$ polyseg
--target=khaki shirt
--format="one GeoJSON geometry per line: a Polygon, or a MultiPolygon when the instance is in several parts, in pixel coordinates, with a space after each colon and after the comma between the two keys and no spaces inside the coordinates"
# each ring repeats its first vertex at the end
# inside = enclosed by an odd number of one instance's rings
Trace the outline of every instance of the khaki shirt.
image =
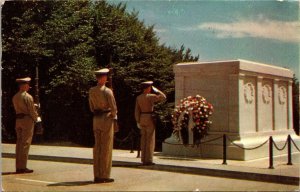
{"type": "Polygon", "coordinates": [[[117,114],[117,108],[114,96],[112,90],[108,88],[104,85],[100,87],[98,84],[97,86],[93,87],[89,90],[89,104],[91,112],[93,112],[96,110],[111,110],[111,115],[109,115],[113,118],[116,118],[117,114]]]}
{"type": "Polygon", "coordinates": [[[18,114],[22,113],[30,116],[33,120],[35,122],[37,121],[38,115],[36,108],[34,105],[33,97],[28,93],[25,91],[19,91],[18,93],[14,95],[13,99],[13,103],[16,113],[17,114],[18,114]]]}
{"type": "Polygon", "coordinates": [[[160,91],[159,95],[153,94],[146,94],[144,93],[140,95],[136,98],[135,111],[135,118],[138,124],[140,121],[141,112],[153,112],[154,105],[155,103],[163,100],[166,99],[166,95],[161,92],[160,91]]]}

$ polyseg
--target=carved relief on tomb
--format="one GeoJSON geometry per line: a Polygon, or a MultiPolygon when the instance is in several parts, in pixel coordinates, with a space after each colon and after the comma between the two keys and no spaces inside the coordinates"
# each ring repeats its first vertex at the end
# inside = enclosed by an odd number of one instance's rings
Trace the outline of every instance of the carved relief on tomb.
{"type": "Polygon", "coordinates": [[[254,100],[255,93],[255,89],[254,85],[250,82],[246,83],[244,85],[244,94],[245,102],[249,104],[251,104],[254,100]]]}
{"type": "Polygon", "coordinates": [[[265,84],[264,86],[263,84],[262,91],[262,95],[263,103],[268,104],[271,102],[272,98],[272,89],[270,85],[269,84],[265,84]]]}
{"type": "Polygon", "coordinates": [[[287,95],[287,91],[285,86],[280,86],[278,90],[278,94],[279,104],[284,105],[286,102],[287,95]]]}

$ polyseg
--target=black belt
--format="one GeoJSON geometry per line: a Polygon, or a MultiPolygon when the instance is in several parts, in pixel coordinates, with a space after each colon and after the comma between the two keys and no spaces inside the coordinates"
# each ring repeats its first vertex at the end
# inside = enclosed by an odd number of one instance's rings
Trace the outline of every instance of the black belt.
{"type": "Polygon", "coordinates": [[[153,114],[155,112],[140,112],[140,114],[153,114]]]}
{"type": "Polygon", "coordinates": [[[97,116],[103,115],[103,114],[111,112],[111,110],[94,110],[93,114],[97,116]]]}
{"type": "Polygon", "coordinates": [[[26,116],[30,116],[28,114],[20,113],[18,114],[16,114],[16,119],[21,119],[25,117],[26,116]]]}

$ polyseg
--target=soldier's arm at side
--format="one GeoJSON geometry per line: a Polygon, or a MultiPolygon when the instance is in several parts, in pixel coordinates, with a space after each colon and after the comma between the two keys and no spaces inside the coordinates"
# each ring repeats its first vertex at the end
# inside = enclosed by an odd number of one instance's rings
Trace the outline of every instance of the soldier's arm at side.
{"type": "Polygon", "coordinates": [[[29,111],[29,113],[34,122],[37,122],[38,114],[35,106],[34,105],[33,99],[32,96],[28,95],[29,96],[25,97],[25,102],[29,111]]]}
{"type": "Polygon", "coordinates": [[[138,124],[140,120],[140,111],[141,113],[140,106],[138,104],[137,100],[136,99],[135,110],[135,119],[138,124]]]}
{"type": "Polygon", "coordinates": [[[17,107],[15,99],[15,95],[12,100],[13,105],[15,110],[16,110],[17,107]]]}
{"type": "Polygon", "coordinates": [[[108,102],[111,110],[111,114],[112,118],[116,118],[117,116],[117,107],[115,99],[112,91],[110,90],[109,89],[107,96],[108,94],[108,102]]]}
{"type": "Polygon", "coordinates": [[[89,93],[89,103],[90,111],[93,112],[94,112],[94,108],[95,110],[94,105],[92,101],[92,92],[90,88],[89,93]]]}

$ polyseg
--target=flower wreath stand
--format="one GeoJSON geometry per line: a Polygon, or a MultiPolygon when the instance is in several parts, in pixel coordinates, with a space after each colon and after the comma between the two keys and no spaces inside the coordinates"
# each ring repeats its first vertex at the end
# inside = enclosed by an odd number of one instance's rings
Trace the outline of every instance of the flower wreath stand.
{"type": "Polygon", "coordinates": [[[173,143],[180,143],[184,145],[196,145],[200,144],[202,138],[204,138],[208,133],[209,128],[212,123],[209,119],[213,112],[213,106],[203,97],[199,95],[194,96],[189,96],[185,98],[180,100],[180,103],[176,106],[172,115],[172,122],[174,126],[174,130],[171,137],[166,140],[166,142],[173,143]]]}

